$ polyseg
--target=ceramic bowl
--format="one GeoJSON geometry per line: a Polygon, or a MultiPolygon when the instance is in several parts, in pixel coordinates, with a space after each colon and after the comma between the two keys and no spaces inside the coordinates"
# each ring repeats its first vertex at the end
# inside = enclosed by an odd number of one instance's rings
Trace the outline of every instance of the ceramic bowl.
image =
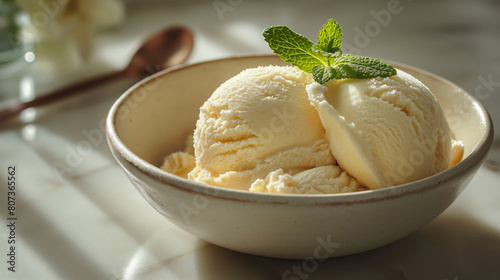
{"type": "Polygon", "coordinates": [[[211,243],[237,251],[267,257],[298,259],[310,258],[317,259],[352,254],[376,248],[395,241],[417,230],[438,216],[452,203],[468,184],[484,160],[493,138],[493,129],[488,113],[476,99],[454,84],[437,76],[415,68],[396,63],[392,64],[421,80],[434,92],[444,109],[455,137],[465,144],[464,159],[452,168],[430,177],[414,182],[384,189],[354,193],[323,195],[286,195],[264,194],[215,187],[190,181],[162,171],[159,167],[165,155],[183,148],[184,140],[194,129],[201,105],[221,83],[245,69],[262,65],[285,65],[280,59],[273,55],[260,55],[228,58],[199,63],[166,70],[143,80],[124,93],[111,108],[107,121],[107,136],[111,151],[136,189],[151,205],[169,221],[188,232],[211,243]]]}

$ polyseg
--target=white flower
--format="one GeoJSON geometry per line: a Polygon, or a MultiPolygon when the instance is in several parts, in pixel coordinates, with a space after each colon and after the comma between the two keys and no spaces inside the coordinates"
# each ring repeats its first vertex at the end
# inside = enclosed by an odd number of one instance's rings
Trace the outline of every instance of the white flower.
{"type": "Polygon", "coordinates": [[[68,53],[75,52],[83,58],[87,58],[91,51],[93,43],[93,36],[97,31],[116,26],[123,22],[125,15],[125,6],[121,0],[41,0],[37,1],[29,0],[17,0],[17,4],[30,15],[31,19],[32,33],[38,46],[45,55],[56,54],[61,55],[61,50],[68,53]],[[67,49],[72,47],[74,50],[67,49]]]}

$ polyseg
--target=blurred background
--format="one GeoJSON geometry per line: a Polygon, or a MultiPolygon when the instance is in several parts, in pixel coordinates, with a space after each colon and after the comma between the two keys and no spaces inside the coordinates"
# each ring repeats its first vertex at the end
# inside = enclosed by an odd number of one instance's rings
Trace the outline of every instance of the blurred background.
{"type": "MultiPolygon", "coordinates": [[[[18,101],[29,101],[40,95],[89,78],[121,70],[127,65],[133,53],[148,36],[163,28],[174,25],[187,26],[194,34],[194,49],[186,63],[192,63],[243,54],[271,53],[261,32],[270,25],[285,25],[314,41],[320,27],[330,18],[337,20],[343,28],[345,52],[400,62],[432,72],[457,84],[476,97],[488,110],[496,127],[500,127],[500,23],[500,0],[383,0],[293,1],[229,0],[184,1],[178,0],[2,0],[0,8],[0,110],[18,101]]],[[[3,167],[13,163],[20,168],[19,212],[23,226],[19,228],[21,262],[18,274],[6,274],[5,264],[0,266],[2,279],[165,279],[212,279],[278,279],[294,262],[267,260],[243,255],[208,245],[166,223],[136,192],[115,163],[104,139],[103,122],[112,103],[139,79],[125,78],[87,90],[83,95],[50,105],[23,111],[19,119],[0,124],[0,160],[3,167]],[[223,273],[213,268],[222,266],[235,267],[223,273]],[[198,249],[197,253],[184,259],[179,256],[198,249]],[[241,275],[250,266],[255,273],[241,275]],[[81,147],[88,142],[92,144],[85,150],[81,147]]],[[[498,185],[500,137],[497,129],[491,155],[470,186],[452,208],[420,232],[384,249],[325,263],[307,279],[329,279],[333,268],[340,279],[497,279],[500,272],[496,267],[500,254],[499,192],[498,185]],[[356,263],[361,263],[365,270],[357,268],[356,263]]],[[[0,246],[5,246],[6,228],[0,225],[0,246]]],[[[5,192],[1,190],[0,215],[4,216],[5,192]]],[[[2,172],[0,178],[5,182],[6,174],[2,172]]]]}

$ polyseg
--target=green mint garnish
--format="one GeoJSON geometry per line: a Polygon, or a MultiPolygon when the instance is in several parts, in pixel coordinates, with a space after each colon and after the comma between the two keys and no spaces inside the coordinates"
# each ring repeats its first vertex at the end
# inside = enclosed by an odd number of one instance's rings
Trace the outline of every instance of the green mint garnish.
{"type": "Polygon", "coordinates": [[[284,61],[288,62],[306,72],[311,73],[312,69],[315,65],[323,63],[321,54],[312,50],[313,44],[308,38],[294,32],[285,26],[274,26],[266,29],[263,34],[271,49],[281,57],[284,61]]]}
{"type": "Polygon", "coordinates": [[[285,61],[295,66],[304,71],[312,74],[315,81],[322,84],[334,79],[361,79],[379,77],[387,77],[396,75],[396,69],[393,67],[377,59],[348,54],[343,54],[341,50],[342,40],[342,30],[339,24],[331,18],[321,29],[318,34],[317,43],[311,42],[308,38],[296,33],[285,26],[274,26],[266,28],[263,33],[265,40],[269,45],[273,52],[277,54],[285,61]]]}
{"type": "Polygon", "coordinates": [[[318,34],[317,41],[317,45],[319,45],[324,51],[334,53],[340,50],[341,45],[343,39],[341,26],[334,20],[330,19],[321,29],[318,34]]]}
{"type": "Polygon", "coordinates": [[[323,84],[337,77],[338,73],[335,69],[336,68],[326,65],[315,65],[312,71],[313,77],[315,81],[321,84],[323,84]]]}

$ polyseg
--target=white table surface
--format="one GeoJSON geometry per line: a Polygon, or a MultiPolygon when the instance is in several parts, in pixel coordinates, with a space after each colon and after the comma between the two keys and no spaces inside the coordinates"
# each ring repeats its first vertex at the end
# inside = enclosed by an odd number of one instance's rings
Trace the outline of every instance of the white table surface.
{"type": "MultiPolygon", "coordinates": [[[[449,209],[420,230],[390,245],[360,254],[332,259],[319,263],[318,267],[307,272],[293,270],[302,265],[302,261],[278,260],[242,254],[211,245],[176,227],[158,214],[136,191],[109,152],[102,124],[111,105],[135,80],[126,79],[101,86],[80,97],[25,113],[26,121],[0,126],[0,279],[313,279],[500,279],[500,135],[498,131],[488,159],[467,188],[449,209]],[[16,165],[16,272],[8,271],[9,235],[7,201],[7,167],[16,165]]],[[[345,42],[352,47],[350,52],[406,63],[440,75],[456,83],[480,99],[489,111],[496,126],[500,127],[500,40],[500,1],[413,1],[409,0],[353,1],[274,1],[218,0],[214,1],[156,1],[129,5],[125,23],[118,29],[99,34],[96,39],[95,51],[87,64],[61,71],[38,59],[27,72],[12,78],[0,80],[0,101],[17,96],[22,88],[33,86],[36,95],[86,77],[124,67],[134,48],[151,32],[172,24],[187,25],[195,34],[195,48],[188,63],[249,53],[271,53],[260,33],[269,25],[285,25],[314,40],[317,31],[328,18],[335,18],[343,26],[345,42]],[[398,10],[382,25],[376,21],[375,15],[388,10],[388,5],[396,5],[398,10]],[[363,41],[358,32],[368,27],[371,35],[363,41]]]]}

